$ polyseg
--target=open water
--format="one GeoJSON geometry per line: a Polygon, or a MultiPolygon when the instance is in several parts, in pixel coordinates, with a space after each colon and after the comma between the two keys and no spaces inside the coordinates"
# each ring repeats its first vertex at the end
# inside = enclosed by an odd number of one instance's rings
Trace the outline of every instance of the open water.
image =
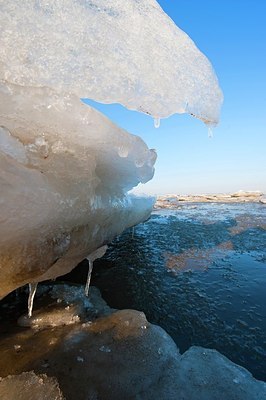
{"type": "Polygon", "coordinates": [[[113,242],[105,256],[95,264],[92,284],[100,288],[105,299],[113,308],[132,308],[144,311],[149,321],[163,327],[174,339],[181,352],[194,345],[216,349],[233,361],[247,368],[257,379],[266,380],[266,217],[264,205],[251,203],[237,204],[185,204],[176,210],[156,211],[147,222],[127,231],[113,242]]]}

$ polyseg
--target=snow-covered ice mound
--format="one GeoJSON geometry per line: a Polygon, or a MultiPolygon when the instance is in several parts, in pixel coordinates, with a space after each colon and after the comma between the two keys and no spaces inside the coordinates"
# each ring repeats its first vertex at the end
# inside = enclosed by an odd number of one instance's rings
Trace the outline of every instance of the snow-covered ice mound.
{"type": "Polygon", "coordinates": [[[178,112],[188,112],[208,123],[215,124],[218,119],[222,96],[216,77],[209,62],[184,32],[177,28],[154,0],[139,1],[127,0],[56,0],[26,0],[22,3],[15,0],[0,4],[1,39],[0,52],[0,189],[0,263],[1,297],[25,283],[32,283],[59,276],[69,271],[79,262],[125,229],[147,218],[151,212],[153,200],[149,198],[138,198],[127,195],[127,191],[141,182],[145,183],[153,177],[156,153],[148,148],[141,139],[120,129],[102,115],[80,101],[81,96],[104,102],[118,102],[129,108],[150,114],[157,119],[178,112]]]}

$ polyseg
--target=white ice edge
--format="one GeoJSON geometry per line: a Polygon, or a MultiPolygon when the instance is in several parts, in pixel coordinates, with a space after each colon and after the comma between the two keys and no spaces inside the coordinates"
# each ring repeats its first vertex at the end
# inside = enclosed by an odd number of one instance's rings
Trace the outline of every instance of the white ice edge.
{"type": "Polygon", "coordinates": [[[215,74],[209,61],[198,49],[193,42],[164,12],[155,0],[136,1],[132,0],[95,0],[91,2],[84,0],[45,1],[25,0],[22,8],[19,0],[2,3],[0,9],[1,33],[0,62],[0,76],[9,82],[27,86],[46,86],[75,93],[79,97],[90,98],[103,103],[119,103],[130,109],[150,114],[157,120],[176,113],[188,113],[201,119],[207,123],[214,124],[218,122],[220,109],[223,97],[215,74]]]}

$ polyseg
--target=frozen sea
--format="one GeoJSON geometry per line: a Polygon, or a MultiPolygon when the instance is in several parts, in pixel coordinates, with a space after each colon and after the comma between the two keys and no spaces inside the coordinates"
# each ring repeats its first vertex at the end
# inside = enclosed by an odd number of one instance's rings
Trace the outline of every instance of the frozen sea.
{"type": "Polygon", "coordinates": [[[132,308],[144,311],[149,321],[163,327],[174,339],[182,353],[193,344],[216,349],[233,361],[247,368],[257,379],[266,380],[266,210],[265,205],[254,203],[232,204],[210,203],[184,204],[175,210],[156,211],[148,221],[128,230],[111,244],[107,253],[101,260],[96,261],[92,283],[100,288],[105,299],[114,308],[132,308]]]}

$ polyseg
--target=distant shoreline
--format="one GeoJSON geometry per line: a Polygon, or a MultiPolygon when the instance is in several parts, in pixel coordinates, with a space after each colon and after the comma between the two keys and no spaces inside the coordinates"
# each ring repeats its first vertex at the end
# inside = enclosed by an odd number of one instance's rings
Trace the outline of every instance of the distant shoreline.
{"type": "Polygon", "coordinates": [[[241,203],[257,203],[266,204],[266,199],[265,195],[261,192],[257,191],[240,191],[229,194],[216,194],[184,195],[170,194],[166,195],[158,196],[155,204],[154,209],[176,208],[176,207],[185,203],[241,203]]]}

